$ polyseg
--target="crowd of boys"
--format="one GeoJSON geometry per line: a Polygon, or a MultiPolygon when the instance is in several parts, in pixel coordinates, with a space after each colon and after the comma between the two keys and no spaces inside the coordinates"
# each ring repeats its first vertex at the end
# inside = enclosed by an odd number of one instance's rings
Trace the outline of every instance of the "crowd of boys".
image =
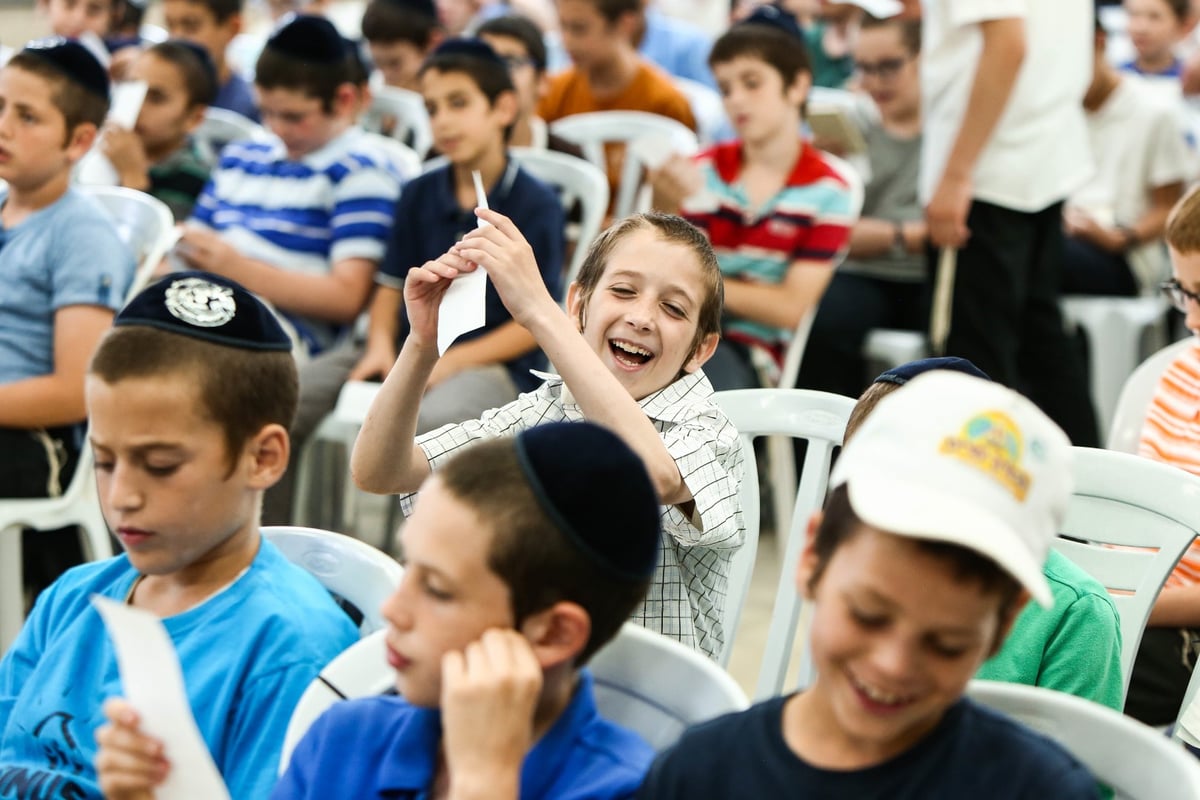
{"type": "MultiPolygon", "coordinates": [[[[1101,68],[1103,33],[1072,68],[1097,60],[1089,106],[1073,70],[1031,89],[1050,31],[1068,28],[1081,46],[1086,0],[1026,11],[1025,3],[925,2],[925,45],[941,84],[922,113],[915,90],[923,38],[913,24],[841,8],[804,27],[783,4],[754,8],[704,48],[707,74],[665,44],[663,19],[642,0],[557,0],[560,43],[572,66],[548,75],[549,49],[529,19],[427,0],[370,0],[362,19],[362,48],[317,13],[289,16],[264,42],[249,86],[225,54],[241,28],[241,8],[224,0],[164,0],[169,41],[140,44],[110,64],[91,39],[116,41],[118,8],[70,0],[43,0],[56,36],[21,48],[0,71],[0,310],[0,497],[58,496],[70,481],[82,447],[90,447],[101,508],[123,554],[70,569],[41,592],[0,664],[0,796],[146,799],[173,774],[172,754],[123,697],[116,656],[90,597],[101,595],[158,615],[177,650],[197,727],[233,797],[772,797],[789,793],[865,797],[1098,797],[1102,787],[1064,748],[963,697],[972,676],[1055,688],[1122,710],[1120,621],[1104,587],[1050,547],[1070,500],[1071,444],[1095,435],[1090,409],[1071,400],[1071,359],[1054,306],[1067,191],[1078,176],[1072,138],[1118,83],[1101,68]],[[950,349],[973,358],[922,361],[885,373],[863,394],[798,566],[795,590],[816,604],[809,643],[818,675],[808,688],[696,727],[663,753],[599,715],[588,660],[630,620],[718,660],[727,648],[726,604],[733,559],[747,536],[739,498],[745,452],[713,391],[759,385],[763,362],[779,367],[791,330],[815,313],[817,339],[842,335],[823,298],[843,257],[916,262],[931,244],[961,250],[950,349]],[[397,696],[340,703],[316,721],[278,776],[283,734],[298,698],[324,665],[358,638],[352,619],[318,583],[264,539],[261,523],[287,521],[294,499],[286,468],[349,378],[382,381],[349,460],[354,482],[372,493],[402,495],[404,576],[382,608],[397,696]],[[636,108],[697,126],[690,102],[668,71],[717,86],[736,138],[649,171],[656,210],[616,220],[591,243],[576,280],[563,286],[564,212],[553,190],[520,168],[510,146],[575,148],[547,133],[547,122],[583,111],[636,108]],[[110,160],[121,184],[160,198],[183,224],[179,242],[148,287],[135,286],[134,264],[105,213],[72,182],[72,170],[93,146],[110,160]],[[852,176],[802,134],[809,89],[846,65],[860,69],[878,113],[858,118],[875,164],[863,218],[857,221],[852,176]],[[357,120],[370,99],[361,50],[368,51],[386,85],[422,94],[440,164],[410,179],[357,120]],[[439,307],[455,279],[486,269],[486,322],[442,351],[439,307]],[[271,137],[230,143],[211,164],[193,136],[210,106],[261,119],[271,137]],[[107,123],[111,69],[148,86],[134,130],[107,123]],[[1021,132],[1057,125],[1055,168],[1032,174],[1021,132]],[[1050,356],[1027,375],[1030,336],[1050,356]],[[1022,114],[1048,101],[1061,120],[1022,114]],[[856,49],[839,60],[834,41],[844,34],[856,49]],[[978,52],[956,45],[956,34],[980,37],[978,52]],[[902,156],[923,149],[920,177],[902,156]]],[[[1200,643],[1195,557],[1187,556],[1153,611],[1127,710],[1153,723],[1173,721],[1200,643]]],[[[1173,268],[1172,299],[1198,331],[1200,196],[1189,194],[1166,219],[1185,176],[1168,165],[1149,170],[1143,213],[1121,234],[1126,252],[1165,231],[1173,268]]],[[[1191,347],[1164,373],[1143,437],[1143,453],[1200,473],[1191,419],[1200,354],[1191,347]]],[[[858,394],[845,368],[808,359],[803,371],[858,394]]],[[[1147,54],[1126,69],[1170,77],[1182,71],[1147,54]]],[[[62,547],[28,534],[30,554],[62,547]]],[[[607,169],[615,181],[623,154],[612,148],[607,169]]]]}

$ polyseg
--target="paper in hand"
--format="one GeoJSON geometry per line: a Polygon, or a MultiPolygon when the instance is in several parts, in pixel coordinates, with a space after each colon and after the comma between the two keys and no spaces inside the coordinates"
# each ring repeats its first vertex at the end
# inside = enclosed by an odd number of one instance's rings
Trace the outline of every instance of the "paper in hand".
{"type": "Polygon", "coordinates": [[[186,692],[179,660],[169,635],[158,617],[148,612],[96,595],[91,598],[103,620],[114,645],[125,698],[139,713],[141,732],[162,742],[171,768],[166,779],[155,791],[156,800],[229,800],[230,795],[195,722],[186,692]]]}
{"type": "MultiPolygon", "coordinates": [[[[438,351],[441,356],[461,334],[483,327],[486,319],[486,293],[487,273],[482,267],[477,267],[473,272],[461,274],[454,279],[443,296],[439,308],[438,339],[438,351]]],[[[487,199],[480,173],[473,170],[472,175],[475,187],[477,207],[488,208],[487,199]]],[[[489,224],[479,219],[478,228],[489,224]]]]}

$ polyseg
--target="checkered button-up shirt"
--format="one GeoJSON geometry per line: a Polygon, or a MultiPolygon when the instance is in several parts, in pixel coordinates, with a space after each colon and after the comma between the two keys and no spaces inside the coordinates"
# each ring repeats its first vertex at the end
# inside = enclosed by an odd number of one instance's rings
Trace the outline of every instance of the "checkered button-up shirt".
{"type": "MultiPolygon", "coordinates": [[[[689,519],[677,506],[663,506],[659,562],[647,596],[631,619],[715,658],[723,648],[725,637],[723,625],[730,560],[746,536],[739,496],[743,455],[736,430],[712,400],[713,387],[699,370],[642,399],[639,404],[655,426],[693,496],[694,511],[689,519]]],[[[549,376],[545,384],[502,407],[488,411],[479,419],[443,427],[416,438],[434,470],[460,449],[478,441],[510,435],[542,423],[584,420],[584,415],[559,376],[549,376]]],[[[401,499],[405,514],[412,512],[412,494],[401,499]]]]}

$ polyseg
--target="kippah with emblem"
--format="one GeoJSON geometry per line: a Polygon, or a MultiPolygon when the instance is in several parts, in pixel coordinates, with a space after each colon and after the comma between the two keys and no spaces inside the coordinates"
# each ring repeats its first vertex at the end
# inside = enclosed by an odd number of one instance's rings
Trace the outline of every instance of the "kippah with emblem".
{"type": "Polygon", "coordinates": [[[292,342],[270,309],[260,299],[231,280],[205,272],[190,271],[173,273],[144,289],[119,312],[114,321],[115,326],[132,325],[145,326],[222,345],[257,351],[291,351],[292,342]]]}
{"type": "Polygon", "coordinates": [[[502,69],[507,70],[507,65],[487,42],[477,38],[461,37],[447,39],[439,44],[431,54],[430,59],[447,55],[459,55],[474,58],[493,63],[502,69]]]}
{"type": "Polygon", "coordinates": [[[977,367],[969,360],[957,357],[932,357],[913,361],[891,368],[878,376],[872,383],[891,383],[899,385],[904,385],[914,378],[924,373],[938,370],[960,372],[968,375],[986,380],[991,380],[989,376],[977,367]]]}
{"type": "Polygon", "coordinates": [[[736,24],[741,25],[757,24],[774,28],[791,37],[804,41],[804,34],[797,21],[791,13],[772,3],[768,3],[759,6],[748,16],[736,24]]]}
{"type": "Polygon", "coordinates": [[[266,47],[298,60],[316,63],[335,63],[343,61],[347,55],[345,41],[333,24],[326,18],[314,15],[297,15],[275,31],[267,41],[266,47]]]}
{"type": "Polygon", "coordinates": [[[29,42],[24,48],[22,52],[40,59],[50,64],[70,79],[92,93],[109,100],[109,81],[106,69],[87,47],[75,40],[55,36],[29,42]]]}
{"type": "Polygon", "coordinates": [[[612,431],[587,421],[538,425],[517,435],[515,444],[518,461],[544,513],[577,549],[611,578],[629,582],[645,580],[653,575],[660,545],[660,510],[655,489],[640,457],[612,431]]]}

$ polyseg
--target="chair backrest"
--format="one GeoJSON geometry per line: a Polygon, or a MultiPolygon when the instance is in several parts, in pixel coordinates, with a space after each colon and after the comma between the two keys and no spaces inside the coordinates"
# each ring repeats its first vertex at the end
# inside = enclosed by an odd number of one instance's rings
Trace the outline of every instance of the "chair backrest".
{"type": "Polygon", "coordinates": [[[361,116],[359,123],[366,130],[387,135],[407,145],[423,158],[433,145],[433,140],[429,118],[423,97],[419,93],[397,87],[383,85],[372,87],[372,103],[361,116]]]}
{"type": "Polygon", "coordinates": [[[1099,581],[1109,591],[1119,613],[1122,638],[1121,662],[1124,687],[1127,691],[1135,657],[1154,600],[1174,567],[1200,530],[1200,479],[1182,470],[1138,456],[1104,450],[1075,447],[1074,452],[1074,490],[1064,524],[1052,546],[1099,581]]]}
{"type": "Polygon", "coordinates": [[[672,83],[686,96],[697,124],[699,142],[705,145],[714,143],[725,133],[732,131],[723,106],[720,94],[709,86],[697,81],[679,76],[671,76],[672,83]]]}
{"type": "Polygon", "coordinates": [[[1170,741],[1157,731],[1102,705],[1069,694],[1027,685],[975,680],[968,685],[967,695],[981,704],[1001,712],[1052,739],[1065,748],[1101,782],[1111,787],[1119,800],[1194,800],[1200,797],[1200,764],[1178,744],[1170,741]]]}
{"type": "Polygon", "coordinates": [[[745,694],[731,676],[708,658],[673,640],[632,623],[626,623],[616,637],[595,654],[589,666],[593,674],[597,707],[603,717],[638,733],[657,750],[663,750],[675,742],[686,727],[747,707],[745,694]]]}
{"type": "Polygon", "coordinates": [[[80,187],[83,192],[97,201],[113,221],[118,236],[129,249],[137,265],[135,274],[126,298],[131,298],[148,283],[156,268],[175,241],[175,221],[169,208],[162,202],[146,193],[122,187],[92,185],[80,187]]]}
{"type": "MultiPolygon", "coordinates": [[[[662,115],[637,111],[599,111],[572,115],[558,119],[550,124],[550,131],[580,146],[586,159],[607,174],[606,143],[628,145],[640,139],[655,139],[666,143],[668,150],[688,155],[698,151],[699,144],[696,134],[684,124],[662,115]]],[[[637,155],[637,147],[626,147],[613,216],[620,218],[641,209],[637,208],[637,197],[643,182],[643,163],[637,155]]]]}
{"type": "Polygon", "coordinates": [[[573,245],[573,253],[564,273],[563,290],[576,278],[592,241],[599,234],[609,203],[609,186],[604,172],[589,162],[559,152],[522,147],[512,147],[509,152],[530,174],[557,189],[565,212],[568,216],[578,202],[582,215],[577,225],[568,220],[566,241],[573,245]]]}
{"type": "Polygon", "coordinates": [[[202,122],[193,133],[193,137],[202,152],[211,162],[215,164],[222,149],[231,142],[248,140],[263,141],[271,137],[266,129],[252,120],[231,110],[210,106],[206,111],[202,122]]]}
{"type": "Polygon", "coordinates": [[[1118,399],[1106,445],[1107,449],[1136,454],[1143,424],[1160,377],[1175,358],[1196,342],[1192,336],[1164,347],[1143,361],[1126,379],[1118,399]]]}
{"type": "Polygon", "coordinates": [[[424,167],[421,157],[410,147],[400,140],[369,131],[364,131],[363,135],[371,145],[375,146],[380,152],[398,172],[404,182],[417,176],[423,171],[424,167]]]}
{"type": "Polygon", "coordinates": [[[726,640],[720,663],[727,665],[755,561],[760,521],[758,476],[751,442],[758,436],[780,435],[807,440],[808,445],[788,529],[776,533],[786,537],[787,545],[755,698],[771,697],[782,691],[800,613],[800,599],[793,582],[796,563],[803,548],[808,517],[824,503],[834,447],[839,447],[855,400],[826,392],[791,389],[755,389],[718,392],[713,397],[738,431],[746,454],[740,496],[747,535],[745,544],[734,556],[729,578],[725,624],[726,640]]]}
{"type": "Polygon", "coordinates": [[[403,568],[389,555],[355,538],[341,534],[317,529],[288,526],[267,526],[262,528],[263,535],[282,552],[288,560],[309,572],[330,592],[354,606],[362,614],[361,633],[368,634],[387,627],[379,607],[397,587],[403,575],[403,568]]]}

